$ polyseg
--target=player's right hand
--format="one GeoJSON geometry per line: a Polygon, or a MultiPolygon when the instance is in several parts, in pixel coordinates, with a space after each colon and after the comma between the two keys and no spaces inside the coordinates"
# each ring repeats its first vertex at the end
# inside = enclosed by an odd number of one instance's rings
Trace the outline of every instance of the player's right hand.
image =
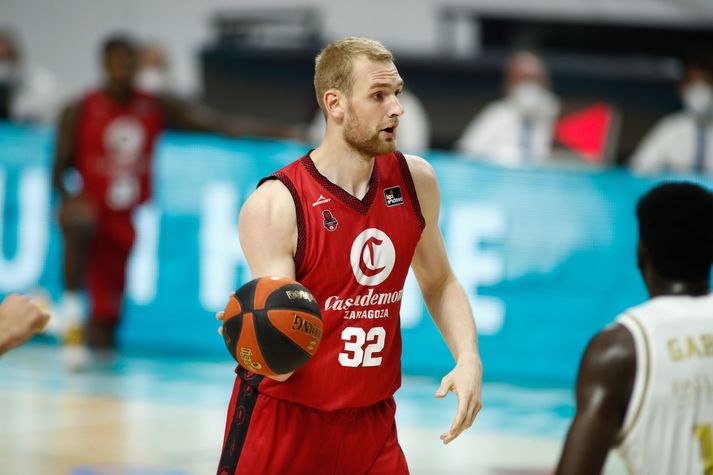
{"type": "MultiPolygon", "coordinates": [[[[281,382],[285,381],[291,377],[294,372],[293,372],[272,376],[265,376],[271,379],[276,381],[281,382]]],[[[225,316],[224,311],[218,311],[215,315],[216,319],[223,322],[225,316]]],[[[222,337],[223,333],[223,328],[222,323],[218,330],[219,333],[222,337]]]]}
{"type": "Polygon", "coordinates": [[[60,219],[62,223],[77,225],[90,225],[95,224],[97,212],[93,203],[87,198],[80,195],[75,196],[67,196],[63,198],[60,210],[60,219]]]}

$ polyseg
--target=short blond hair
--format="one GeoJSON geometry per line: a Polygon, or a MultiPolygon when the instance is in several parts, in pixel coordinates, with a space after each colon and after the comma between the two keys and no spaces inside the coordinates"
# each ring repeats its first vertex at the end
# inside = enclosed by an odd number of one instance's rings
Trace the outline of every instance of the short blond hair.
{"type": "Polygon", "coordinates": [[[393,55],[378,41],[362,37],[347,37],[328,44],[315,58],[315,67],[314,84],[316,96],[319,106],[324,111],[323,97],[325,92],[330,89],[336,89],[350,97],[354,83],[353,66],[356,59],[362,56],[374,61],[381,62],[394,61],[393,55]]]}

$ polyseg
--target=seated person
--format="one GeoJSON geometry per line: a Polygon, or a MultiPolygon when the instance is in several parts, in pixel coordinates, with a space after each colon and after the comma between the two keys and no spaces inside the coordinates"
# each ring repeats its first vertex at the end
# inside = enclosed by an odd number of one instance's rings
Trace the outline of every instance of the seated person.
{"type": "Polygon", "coordinates": [[[505,97],[486,106],[481,112],[467,127],[455,145],[456,149],[474,158],[488,160],[498,164],[509,166],[542,162],[549,159],[551,153],[554,127],[559,110],[559,102],[552,92],[549,76],[541,59],[531,52],[522,51],[514,54],[508,61],[505,68],[505,97]]]}
{"type": "Polygon", "coordinates": [[[630,164],[633,171],[641,174],[671,171],[675,172],[708,174],[713,173],[713,62],[706,57],[688,59],[684,65],[684,71],[678,88],[684,105],[682,110],[662,118],[642,140],[631,159],[630,164]]]}

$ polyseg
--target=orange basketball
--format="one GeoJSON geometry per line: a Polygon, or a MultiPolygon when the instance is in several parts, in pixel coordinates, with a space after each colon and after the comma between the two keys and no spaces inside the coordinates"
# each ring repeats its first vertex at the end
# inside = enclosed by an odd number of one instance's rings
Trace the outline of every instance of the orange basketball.
{"type": "Polygon", "coordinates": [[[309,290],[294,280],[282,277],[269,276],[252,280],[232,294],[226,307],[223,322],[223,336],[228,349],[235,360],[245,369],[261,375],[272,376],[291,372],[303,365],[314,355],[321,341],[323,326],[319,305],[309,290]]]}

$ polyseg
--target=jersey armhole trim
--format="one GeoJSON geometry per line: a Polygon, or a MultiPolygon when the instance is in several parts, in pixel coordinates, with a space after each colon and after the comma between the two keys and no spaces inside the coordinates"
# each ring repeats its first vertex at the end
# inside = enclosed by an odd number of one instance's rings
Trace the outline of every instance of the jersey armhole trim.
{"type": "Polygon", "coordinates": [[[420,203],[417,194],[411,173],[409,169],[407,161],[404,155],[399,151],[394,151],[398,161],[402,177],[412,204],[414,211],[420,226],[422,232],[425,228],[425,219],[421,211],[420,203]]]}
{"type": "Polygon", "coordinates": [[[634,385],[622,428],[615,438],[614,446],[620,446],[635,428],[648,395],[651,375],[651,356],[649,340],[645,330],[639,321],[630,313],[625,313],[621,318],[618,323],[624,326],[631,335],[635,343],[637,362],[637,371],[635,376],[634,385]]]}
{"type": "Polygon", "coordinates": [[[306,245],[306,229],[304,215],[300,202],[299,196],[295,187],[291,180],[283,172],[277,172],[272,175],[261,179],[258,184],[258,187],[268,180],[277,180],[287,187],[292,197],[295,206],[297,226],[297,243],[294,257],[296,274],[300,270],[304,260],[306,245]]]}

